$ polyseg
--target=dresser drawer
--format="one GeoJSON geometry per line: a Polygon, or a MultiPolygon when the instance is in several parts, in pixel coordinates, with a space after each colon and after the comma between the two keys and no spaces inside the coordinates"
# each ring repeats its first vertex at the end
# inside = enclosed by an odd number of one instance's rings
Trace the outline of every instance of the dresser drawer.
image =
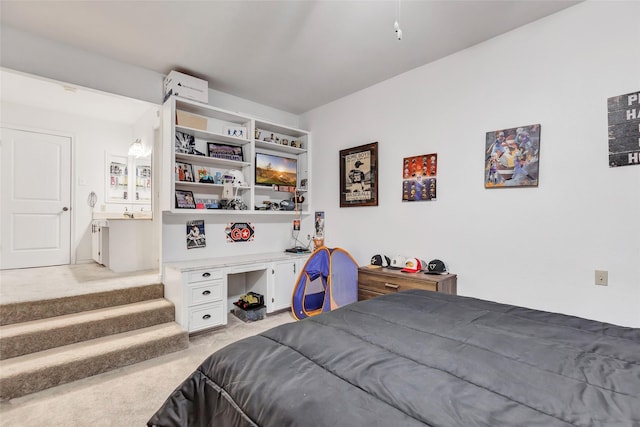
{"type": "Polygon", "coordinates": [[[397,292],[412,289],[419,289],[431,291],[437,291],[437,282],[428,280],[423,277],[422,273],[401,273],[407,275],[407,278],[397,275],[389,276],[377,274],[372,274],[360,271],[358,279],[359,284],[359,288],[383,294],[397,292]],[[421,274],[418,278],[414,276],[421,274]]]}
{"type": "Polygon", "coordinates": [[[189,305],[199,304],[221,300],[223,296],[223,280],[217,280],[210,282],[204,282],[200,285],[189,287],[189,305]]]}
{"type": "Polygon", "coordinates": [[[223,301],[219,301],[210,304],[194,307],[189,310],[189,324],[188,331],[192,332],[225,324],[226,322],[223,301]]]}
{"type": "Polygon", "coordinates": [[[207,269],[205,270],[200,270],[192,271],[188,273],[188,283],[193,283],[211,280],[214,279],[223,279],[223,273],[222,269],[207,269]]]}
{"type": "Polygon", "coordinates": [[[359,287],[358,292],[358,300],[360,301],[369,299],[384,295],[383,293],[372,291],[372,290],[361,287],[359,287]]]}

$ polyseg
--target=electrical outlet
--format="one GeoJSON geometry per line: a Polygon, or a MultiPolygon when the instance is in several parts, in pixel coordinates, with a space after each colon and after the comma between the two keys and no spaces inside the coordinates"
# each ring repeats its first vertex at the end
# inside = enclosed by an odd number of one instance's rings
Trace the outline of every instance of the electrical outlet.
{"type": "Polygon", "coordinates": [[[599,270],[595,270],[595,283],[596,285],[607,286],[608,284],[608,271],[599,270]]]}

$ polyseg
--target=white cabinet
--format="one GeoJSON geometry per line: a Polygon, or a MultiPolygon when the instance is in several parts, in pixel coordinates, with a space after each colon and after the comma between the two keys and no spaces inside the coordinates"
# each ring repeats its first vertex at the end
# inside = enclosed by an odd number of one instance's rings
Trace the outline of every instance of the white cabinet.
{"type": "Polygon", "coordinates": [[[108,231],[107,222],[102,220],[93,220],[91,226],[92,252],[92,259],[96,262],[105,266],[109,265],[109,261],[108,257],[109,253],[108,249],[109,245],[108,238],[109,238],[108,231]]]}
{"type": "Polygon", "coordinates": [[[300,272],[304,265],[306,258],[274,262],[272,272],[273,276],[272,285],[272,290],[270,293],[270,307],[268,307],[268,312],[276,311],[290,308],[291,304],[293,289],[300,272]]]}
{"type": "Polygon", "coordinates": [[[243,213],[293,214],[297,211],[308,212],[310,204],[308,190],[310,182],[310,134],[305,131],[260,120],[173,96],[165,102],[163,109],[163,170],[174,172],[164,174],[162,183],[161,210],[192,215],[195,209],[200,214],[243,213]]]}
{"type": "Polygon", "coordinates": [[[167,267],[164,273],[165,297],[175,305],[176,321],[186,330],[190,333],[227,324],[227,289],[226,276],[222,268],[206,268],[183,272],[179,269],[167,267]]]}
{"type": "Polygon", "coordinates": [[[105,201],[109,203],[146,204],[151,204],[151,162],[149,158],[135,158],[122,155],[116,155],[105,152],[106,164],[106,176],[105,201]]]}

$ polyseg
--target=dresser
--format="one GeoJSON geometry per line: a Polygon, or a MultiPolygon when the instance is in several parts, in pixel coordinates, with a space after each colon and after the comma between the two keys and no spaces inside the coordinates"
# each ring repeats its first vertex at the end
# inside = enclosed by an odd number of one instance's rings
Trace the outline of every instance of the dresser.
{"type": "Polygon", "coordinates": [[[457,276],[454,274],[424,274],[423,272],[413,273],[406,273],[399,270],[384,268],[379,268],[361,267],[358,271],[358,300],[365,300],[385,294],[412,289],[419,289],[450,294],[457,294],[457,276]]]}

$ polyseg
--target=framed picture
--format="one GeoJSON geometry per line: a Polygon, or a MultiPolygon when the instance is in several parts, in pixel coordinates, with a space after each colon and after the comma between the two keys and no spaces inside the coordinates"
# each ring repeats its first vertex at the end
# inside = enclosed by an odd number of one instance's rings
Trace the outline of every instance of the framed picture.
{"type": "Polygon", "coordinates": [[[204,220],[197,220],[193,221],[188,221],[186,225],[186,233],[187,249],[200,248],[206,247],[206,243],[205,228],[204,220]]]}
{"type": "Polygon", "coordinates": [[[378,206],[378,142],[351,148],[340,151],[339,157],[340,161],[340,207],[363,206],[378,206]]]}
{"type": "Polygon", "coordinates": [[[243,151],[242,147],[232,145],[209,142],[207,143],[208,153],[209,158],[210,157],[238,161],[243,161],[243,151]]]}
{"type": "Polygon", "coordinates": [[[194,196],[192,191],[175,190],[176,208],[191,209],[195,209],[196,207],[194,196]]]}
{"type": "Polygon", "coordinates": [[[403,188],[402,199],[403,202],[423,201],[436,201],[437,169],[437,153],[431,153],[410,157],[403,158],[403,171],[402,175],[403,179],[402,184],[403,188]]]}
{"type": "Polygon", "coordinates": [[[194,182],[193,168],[191,164],[187,163],[184,163],[176,161],[175,164],[175,180],[185,182],[194,182]]]}
{"type": "Polygon", "coordinates": [[[541,128],[540,123],[521,127],[497,130],[486,133],[485,150],[485,188],[518,187],[538,187],[538,179],[540,143],[540,134],[541,128]]]}

